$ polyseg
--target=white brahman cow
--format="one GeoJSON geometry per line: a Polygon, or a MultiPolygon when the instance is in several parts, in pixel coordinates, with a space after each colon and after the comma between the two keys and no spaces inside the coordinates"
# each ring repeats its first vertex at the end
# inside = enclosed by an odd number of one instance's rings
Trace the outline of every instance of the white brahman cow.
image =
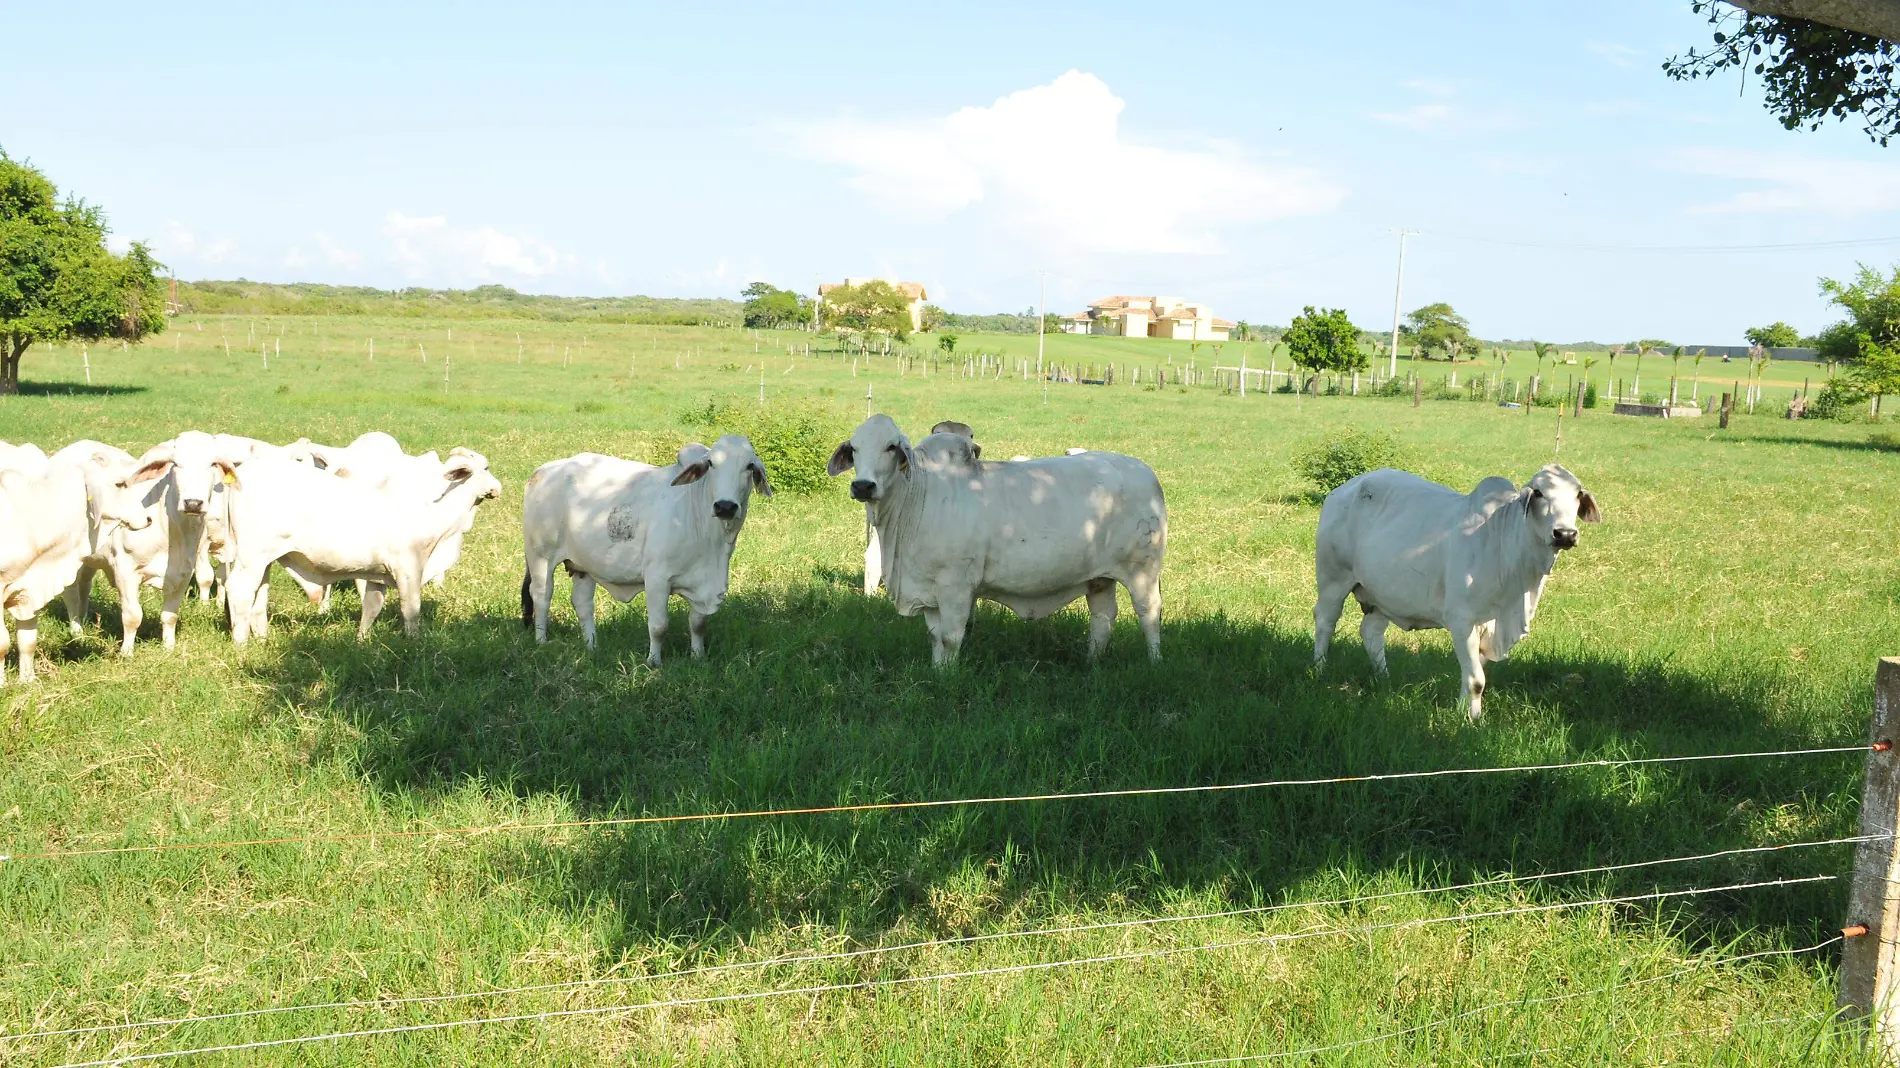
{"type": "MultiPolygon", "coordinates": [[[[10,457],[20,465],[0,468],[0,609],[14,620],[18,633],[20,679],[29,682],[36,677],[34,662],[39,611],[72,584],[101,529],[119,523],[136,529],[151,521],[128,488],[131,468],[111,474],[101,465],[74,462],[69,458],[37,462],[24,448],[10,457]]],[[[4,622],[0,620],[0,682],[4,682],[4,659],[9,643],[4,622]]]]}
{"type": "Polygon", "coordinates": [[[124,482],[133,495],[124,504],[139,507],[144,514],[145,525],[136,528],[122,523],[93,524],[88,551],[73,583],[64,591],[63,598],[70,626],[75,634],[83,633],[89,614],[90,595],[95,573],[106,572],[119,596],[122,631],[120,656],[131,656],[136,635],[143,619],[140,593],[142,585],[162,586],[167,571],[169,546],[169,515],[165,504],[162,485],[151,482],[130,483],[141,464],[126,451],[95,441],[81,440],[67,446],[54,455],[53,460],[92,465],[115,483],[124,482]]]}
{"type": "Polygon", "coordinates": [[[590,452],[541,465],[527,483],[523,501],[525,568],[521,598],[524,624],[532,628],[537,642],[545,642],[554,569],[564,563],[572,579],[572,599],[588,649],[595,646],[594,590],[597,584],[623,603],[645,591],[649,634],[649,665],[659,667],[668,626],[668,598],[676,592],[688,601],[692,656],[705,656],[707,619],[720,608],[729,587],[731,557],[746,517],[750,493],[772,496],[768,474],[747,437],[726,434],[710,448],[695,442],[680,448],[675,463],[663,468],[590,452]]]}
{"type": "MultiPolygon", "coordinates": [[[[868,595],[875,595],[882,583],[882,551],[876,526],[872,521],[872,505],[866,503],[866,541],[864,579],[864,592],[868,595]]],[[[980,459],[981,445],[975,444],[973,429],[967,424],[958,421],[944,420],[932,426],[931,434],[947,433],[959,435],[971,440],[974,455],[980,459]]]]}
{"type": "Polygon", "coordinates": [[[881,414],[869,418],[833,453],[827,469],[833,476],[852,469],[851,496],[869,506],[879,539],[884,583],[900,615],[924,614],[932,639],[933,661],[941,665],[956,659],[976,598],[993,600],[1029,620],[1044,617],[1085,596],[1090,610],[1089,655],[1094,658],[1104,650],[1117,612],[1114,583],[1127,587],[1152,659],[1160,658],[1161,577],[1168,518],[1162,489],[1153,471],[1136,458],[1106,452],[1005,463],[981,462],[974,441],[955,433],[932,434],[914,448],[889,417],[881,414]]]}
{"type": "Polygon", "coordinates": [[[188,430],[169,441],[154,446],[141,456],[135,481],[155,481],[159,483],[145,500],[163,503],[167,538],[166,566],[162,584],[161,631],[164,648],[174,648],[179,611],[189,584],[198,577],[202,594],[207,587],[209,562],[230,556],[225,487],[235,482],[239,464],[248,462],[254,451],[244,441],[188,430]]]}
{"type": "Polygon", "coordinates": [[[309,587],[347,579],[366,580],[358,636],[365,639],[382,606],[387,585],[396,586],[405,633],[414,637],[420,626],[421,590],[438,549],[450,540],[456,545],[472,525],[477,505],[500,494],[501,487],[481,455],[458,447],[433,476],[398,477],[381,489],[354,480],[337,478],[281,454],[247,462],[228,497],[235,558],[230,568],[228,599],[234,643],[268,634],[268,567],[278,562],[309,587]]]}
{"type": "Polygon", "coordinates": [[[1578,544],[1578,522],[1601,522],[1600,508],[1578,479],[1564,468],[1553,463],[1539,470],[1521,489],[1502,476],[1483,479],[1468,495],[1399,470],[1381,469],[1352,478],[1327,496],[1320,515],[1316,551],[1317,583],[1315,661],[1323,664],[1347,594],[1356,598],[1364,612],[1360,636],[1376,673],[1386,672],[1384,634],[1388,623],[1404,629],[1448,629],[1463,675],[1460,700],[1467,700],[1471,722],[1481,719],[1485,660],[1502,660],[1527,633],[1545,583],[1560,551],[1578,544]]]}

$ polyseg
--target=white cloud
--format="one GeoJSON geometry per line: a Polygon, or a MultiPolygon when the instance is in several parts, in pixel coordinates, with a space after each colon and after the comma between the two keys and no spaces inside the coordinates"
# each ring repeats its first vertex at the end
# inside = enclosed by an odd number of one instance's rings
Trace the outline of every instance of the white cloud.
{"type": "Polygon", "coordinates": [[[1176,149],[1134,143],[1119,128],[1125,103],[1094,75],[1072,70],[1050,83],[1003,96],[988,106],[962,108],[943,118],[906,122],[872,122],[851,116],[807,125],[798,130],[804,150],[817,158],[856,169],[849,183],[887,212],[937,220],[982,204],[994,210],[1007,225],[1036,232],[1069,251],[1204,252],[1218,248],[1216,232],[1221,226],[1327,211],[1339,203],[1345,192],[1315,171],[1295,166],[1262,164],[1228,148],[1176,149]]]}
{"type": "Polygon", "coordinates": [[[1860,161],[1768,156],[1727,149],[1698,149],[1682,152],[1677,165],[1685,172],[1746,185],[1724,200],[1694,205],[1690,210],[1700,213],[1750,213],[1809,212],[1858,216],[1900,209],[1900,166],[1860,161]]]}
{"type": "Polygon", "coordinates": [[[1630,67],[1642,55],[1637,49],[1619,43],[1590,40],[1585,42],[1583,46],[1586,51],[1613,65],[1621,67],[1630,67]]]}
{"type": "Polygon", "coordinates": [[[283,258],[283,265],[290,268],[300,268],[307,265],[310,261],[300,246],[293,245],[286,252],[283,258]]]}
{"type": "Polygon", "coordinates": [[[132,242],[130,238],[115,234],[108,234],[106,238],[106,245],[108,250],[117,255],[123,255],[130,250],[132,242]]]}
{"type": "Polygon", "coordinates": [[[534,278],[548,274],[558,265],[560,257],[552,247],[535,239],[505,234],[489,226],[469,230],[450,226],[445,216],[411,216],[392,210],[385,219],[384,233],[390,240],[395,257],[404,264],[408,274],[415,278],[447,274],[458,278],[477,277],[486,279],[497,273],[534,278]]]}
{"type": "Polygon", "coordinates": [[[182,258],[205,264],[218,264],[229,258],[237,246],[229,239],[220,239],[207,245],[201,244],[195,234],[176,220],[169,220],[163,235],[153,242],[154,250],[161,260],[169,261],[182,258]]]}
{"type": "Polygon", "coordinates": [[[315,235],[315,240],[327,264],[352,270],[360,266],[362,261],[361,254],[338,247],[327,234],[319,233],[315,235]]]}
{"type": "Polygon", "coordinates": [[[1372,119],[1418,133],[1478,133],[1494,131],[1517,125],[1515,117],[1504,111],[1475,111],[1454,102],[1459,86],[1449,81],[1430,79],[1411,79],[1401,83],[1403,87],[1424,101],[1393,110],[1369,113],[1372,119]]]}

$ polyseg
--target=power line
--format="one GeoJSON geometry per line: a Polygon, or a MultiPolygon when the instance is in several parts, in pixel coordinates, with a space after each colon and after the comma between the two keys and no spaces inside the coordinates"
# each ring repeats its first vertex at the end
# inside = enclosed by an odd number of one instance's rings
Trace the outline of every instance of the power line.
{"type": "Polygon", "coordinates": [[[1891,742],[1858,745],[1706,755],[1587,760],[1506,767],[1461,768],[1194,786],[1130,788],[914,801],[867,802],[854,804],[472,826],[449,828],[300,835],[253,839],[168,843],[0,855],[0,862],[55,860],[73,857],[202,850],[286,844],[306,844],[472,835],[511,832],[618,827],[809,815],[897,811],[1034,802],[1072,801],[1108,798],[1237,792],[1270,788],[1395,781],[1493,774],[1707,762],[1725,760],[1886,751],[1891,742]]]}
{"type": "Polygon", "coordinates": [[[741,1002],[788,996],[801,996],[1044,971],[1075,966],[1118,963],[1226,949],[1289,943],[1320,937],[1359,934],[1606,905],[1625,904],[1760,888],[1793,886],[1835,881],[1839,876],[1826,874],[1795,878],[1771,880],[1505,909],[1345,928],[1304,931],[1186,947],[1175,947],[925,975],[718,995],[611,1006],[601,1006],[453,1020],[297,1036],[215,1046],[115,1056],[106,1059],[65,1063],[55,1068],[93,1068],[182,1057],[482,1025],[613,1014],[656,1009],[741,1002]]]}
{"type": "Polygon", "coordinates": [[[1510,247],[1572,251],[1684,254],[1735,254],[1830,249],[1886,245],[1900,243],[1900,236],[1828,240],[1824,241],[1718,245],[1654,245],[1525,241],[1437,231],[1423,231],[1437,238],[1510,247]]]}
{"type": "Polygon", "coordinates": [[[1889,839],[1891,835],[1873,835],[1766,846],[1742,847],[1681,857],[1588,867],[1554,872],[1504,876],[1449,886],[1419,888],[1346,898],[1293,902],[1179,916],[1163,916],[1060,927],[990,933],[818,954],[800,954],[636,976],[608,977],[454,993],[277,1006],[220,1013],[0,1035],[0,1042],[83,1035],[158,1027],[168,1027],[307,1011],[388,1008],[594,987],[626,985],[781,966],[832,962],[865,957],[1021,938],[1044,937],[1231,918],[1307,908],[1329,908],[1426,895],[1446,893],[1675,864],[1699,862],[1718,858],[1889,839]]]}

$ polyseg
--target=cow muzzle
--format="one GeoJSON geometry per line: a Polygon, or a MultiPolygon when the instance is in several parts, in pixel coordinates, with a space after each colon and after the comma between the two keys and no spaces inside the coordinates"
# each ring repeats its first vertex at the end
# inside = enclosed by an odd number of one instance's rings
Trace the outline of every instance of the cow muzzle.
{"type": "Polygon", "coordinates": [[[859,479],[851,483],[850,488],[853,499],[861,501],[870,501],[876,498],[876,484],[873,480],[859,479]]]}
{"type": "Polygon", "coordinates": [[[204,515],[204,501],[201,499],[186,499],[181,502],[182,511],[187,514],[194,515],[204,515]]]}
{"type": "Polygon", "coordinates": [[[1553,530],[1552,539],[1553,547],[1559,550],[1574,548],[1578,544],[1579,532],[1575,529],[1560,529],[1553,530]]]}
{"type": "Polygon", "coordinates": [[[737,503],[729,500],[716,500],[711,507],[716,519],[727,520],[736,516],[739,510],[737,503]]]}

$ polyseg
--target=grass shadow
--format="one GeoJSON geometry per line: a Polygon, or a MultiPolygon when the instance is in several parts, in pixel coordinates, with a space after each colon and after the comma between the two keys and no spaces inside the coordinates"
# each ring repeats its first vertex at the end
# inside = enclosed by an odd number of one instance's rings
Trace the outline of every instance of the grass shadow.
{"type": "Polygon", "coordinates": [[[148,392],[147,386],[111,385],[65,382],[48,382],[20,381],[16,393],[20,396],[127,396],[148,392]]]}
{"type": "MultiPolygon", "coordinates": [[[[1714,684],[1665,665],[1555,652],[1493,666],[1489,721],[1471,728],[1452,704],[1458,684],[1449,652],[1392,650],[1392,679],[1374,682],[1354,642],[1339,642],[1329,671],[1312,671],[1310,636],[1216,615],[1166,624],[1163,663],[1150,664],[1125,617],[1101,664],[1085,660],[1086,615],[1076,610],[1033,623],[985,606],[955,669],[930,668],[922,620],[896,618],[887,604],[823,582],[731,599],[712,621],[708,659],[687,658],[683,612],[676,610],[664,668],[645,667],[646,623],[639,605],[601,612],[599,651],[585,652],[569,612],[557,610],[549,644],[537,647],[516,620],[446,618],[407,641],[386,617],[369,644],[356,644],[350,621],[286,628],[276,656],[251,668],[274,694],[273,715],[315,717],[333,725],[314,758],[348,760],[374,788],[414,795],[467,787],[565,799],[580,816],[681,813],[1229,783],[1554,762],[1578,757],[1686,754],[1803,747],[1817,741],[1806,723],[1777,713],[1775,679],[1737,675],[1714,684]]],[[[1831,837],[1851,828],[1854,800],[1837,765],[1795,758],[896,811],[622,828],[510,843],[497,861],[576,911],[613,916],[620,948],[660,939],[723,941],[810,920],[868,934],[902,925],[947,932],[1035,901],[1036,911],[1160,909],[1188,894],[1245,904],[1306,896],[1346,874],[1413,873],[1424,884],[1689,854],[1775,838],[1831,837]]],[[[1690,901],[1680,909],[1709,941],[1749,924],[1811,931],[1839,910],[1829,887],[1690,901]]],[[[1606,878],[1598,885],[1620,891],[1721,881],[1726,875],[1839,870],[1842,856],[1791,855],[1606,878]]]]}

